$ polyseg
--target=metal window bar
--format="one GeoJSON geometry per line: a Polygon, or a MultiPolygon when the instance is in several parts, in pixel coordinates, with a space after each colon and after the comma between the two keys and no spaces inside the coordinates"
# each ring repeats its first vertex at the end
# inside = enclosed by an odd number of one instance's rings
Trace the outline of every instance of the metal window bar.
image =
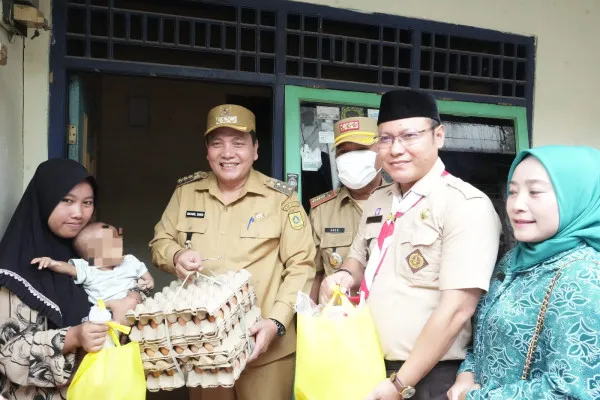
{"type": "MultiPolygon", "coordinates": [[[[66,1],[66,9],[84,11],[86,25],[73,29],[67,27],[64,37],[74,40],[73,54],[66,57],[103,59],[118,61],[115,57],[115,45],[126,45],[187,50],[201,49],[214,54],[235,55],[235,71],[253,70],[257,73],[274,73],[273,63],[285,67],[287,61],[297,64],[297,76],[311,80],[349,82],[338,80],[345,68],[350,68],[360,74],[360,70],[378,71],[375,77],[357,75],[354,79],[356,85],[400,86],[420,87],[423,82],[425,89],[478,95],[453,86],[452,79],[460,79],[461,84],[482,82],[496,84],[495,96],[505,99],[510,98],[513,104],[521,103],[518,99],[529,99],[532,94],[531,83],[534,44],[527,38],[474,28],[464,27],[464,37],[459,27],[435,22],[419,22],[409,26],[403,17],[385,16],[385,22],[379,15],[365,16],[344,10],[335,10],[335,14],[318,5],[303,5],[298,8],[284,3],[278,4],[276,13],[265,0],[236,0],[227,10],[235,10],[235,20],[216,16],[198,17],[120,7],[115,7],[115,0],[110,0],[104,5],[91,4],[92,0],[75,3],[66,1]],[[297,57],[279,53],[281,48],[275,44],[283,41],[292,33],[298,34],[299,53],[297,57]],[[242,50],[243,28],[254,32],[254,50],[242,50]],[[100,13],[106,17],[108,28],[95,29],[90,24],[100,13]],[[366,27],[366,33],[352,29],[351,24],[358,22],[366,27]],[[429,69],[421,70],[420,59],[428,56],[429,69]],[[289,25],[285,22],[290,14],[297,18],[298,25],[289,25]],[[196,36],[201,23],[206,34],[196,36]],[[236,30],[235,46],[231,46],[233,29],[236,30]],[[328,75],[323,79],[323,66],[328,66],[328,75]],[[266,31],[270,31],[269,44],[265,45],[266,31]],[[453,46],[452,37],[461,40],[453,46]],[[124,37],[117,37],[117,31],[124,32],[124,37]],[[149,31],[155,29],[158,24],[158,35],[149,31]],[[421,42],[424,32],[429,40],[421,42]],[[491,54],[484,49],[491,46],[491,54]],[[243,15],[252,16],[247,21],[243,15]],[[215,41],[217,33],[222,35],[215,41]],[[306,12],[309,8],[317,11],[306,12]],[[278,50],[270,50],[274,45],[278,50]]],[[[217,3],[197,0],[199,10],[204,4],[217,3]]],[[[481,92],[481,101],[491,95],[481,92]]],[[[148,62],[161,63],[150,58],[148,62]]],[[[289,75],[284,68],[284,76],[289,75]]]]}

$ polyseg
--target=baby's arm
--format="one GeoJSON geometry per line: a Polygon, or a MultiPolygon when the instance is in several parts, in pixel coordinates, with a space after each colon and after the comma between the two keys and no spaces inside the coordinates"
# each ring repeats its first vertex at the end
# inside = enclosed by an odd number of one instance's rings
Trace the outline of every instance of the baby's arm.
{"type": "Polygon", "coordinates": [[[125,317],[128,311],[134,310],[136,306],[142,302],[142,298],[141,294],[135,291],[130,290],[127,295],[127,296],[121,299],[109,300],[105,302],[107,308],[111,311],[112,315],[112,320],[117,322],[121,324],[125,324],[125,317]]]}
{"type": "Polygon", "coordinates": [[[66,262],[58,261],[52,259],[48,257],[39,257],[41,258],[36,258],[31,261],[31,264],[39,264],[38,269],[41,270],[47,268],[55,272],[68,275],[74,278],[78,277],[77,276],[77,272],[75,266],[66,262]]]}

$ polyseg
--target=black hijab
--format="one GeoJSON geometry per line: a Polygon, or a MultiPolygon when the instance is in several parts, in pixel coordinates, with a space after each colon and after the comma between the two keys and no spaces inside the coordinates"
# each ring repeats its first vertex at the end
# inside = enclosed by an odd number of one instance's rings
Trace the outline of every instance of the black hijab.
{"type": "Polygon", "coordinates": [[[48,225],[48,219],[54,209],[73,187],[86,180],[90,182],[96,195],[97,191],[95,180],[82,165],[72,160],[60,159],[51,159],[40,164],[23,195],[0,243],[0,287],[5,287],[15,294],[27,305],[47,317],[51,326],[59,328],[78,325],[84,317],[88,315],[90,307],[86,293],[81,285],[76,285],[70,276],[53,272],[47,269],[39,271],[36,265],[31,265],[31,260],[37,257],[48,257],[60,261],[67,261],[72,258],[78,258],[72,246],[72,239],[63,239],[52,233],[48,225]]]}

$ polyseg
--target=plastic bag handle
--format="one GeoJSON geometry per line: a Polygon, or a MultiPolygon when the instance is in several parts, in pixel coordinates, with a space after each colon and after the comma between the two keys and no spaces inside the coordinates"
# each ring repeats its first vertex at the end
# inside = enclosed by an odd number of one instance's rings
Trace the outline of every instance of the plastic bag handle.
{"type": "MultiPolygon", "coordinates": [[[[105,324],[109,327],[109,334],[115,345],[115,346],[120,347],[121,345],[117,335],[115,331],[119,331],[126,334],[130,334],[131,328],[117,323],[113,321],[109,321],[105,324]]],[[[99,298],[98,305],[101,310],[105,310],[106,306],[103,300],[99,298]]]]}
{"type": "Polygon", "coordinates": [[[331,308],[335,306],[335,303],[338,299],[340,303],[339,305],[343,307],[345,311],[350,312],[354,311],[355,307],[350,301],[345,294],[341,289],[339,285],[335,285],[332,290],[333,290],[333,294],[331,298],[325,308],[331,308]]]}

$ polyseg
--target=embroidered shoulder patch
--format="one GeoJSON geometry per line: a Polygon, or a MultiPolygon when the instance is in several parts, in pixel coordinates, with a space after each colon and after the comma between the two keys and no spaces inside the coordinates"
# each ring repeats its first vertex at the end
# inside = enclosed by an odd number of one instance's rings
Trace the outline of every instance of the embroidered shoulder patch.
{"type": "Polygon", "coordinates": [[[288,215],[291,227],[296,230],[301,230],[304,226],[304,221],[302,215],[300,211],[296,211],[298,212],[293,212],[289,214],[288,215]]]}
{"type": "Polygon", "coordinates": [[[276,179],[271,178],[265,182],[266,185],[271,188],[275,190],[288,196],[292,195],[294,191],[294,186],[278,180],[276,179]]]}
{"type": "Polygon", "coordinates": [[[204,179],[208,177],[208,172],[198,171],[193,174],[180,178],[177,181],[177,186],[178,186],[192,182],[198,180],[204,179]]]}
{"type": "Polygon", "coordinates": [[[337,196],[338,192],[333,190],[328,192],[327,192],[317,196],[310,199],[310,208],[314,208],[333,199],[337,196]]]}

